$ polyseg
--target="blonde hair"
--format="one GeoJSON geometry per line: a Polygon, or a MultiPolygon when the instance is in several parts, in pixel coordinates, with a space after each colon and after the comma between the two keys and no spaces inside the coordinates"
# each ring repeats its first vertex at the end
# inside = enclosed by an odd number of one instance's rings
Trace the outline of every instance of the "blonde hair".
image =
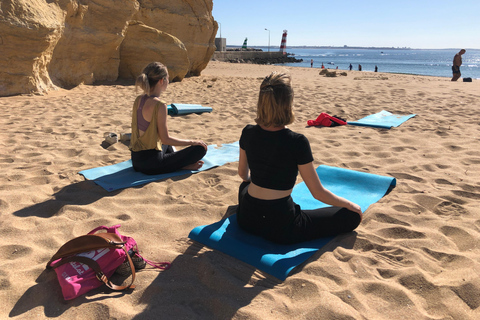
{"type": "Polygon", "coordinates": [[[294,96],[293,89],[291,86],[291,77],[284,73],[273,72],[264,79],[260,87],[260,90],[257,107],[257,117],[255,120],[257,124],[269,127],[270,126],[278,127],[290,124],[295,120],[293,109],[293,100],[294,96]]]}
{"type": "Polygon", "coordinates": [[[143,70],[142,74],[137,77],[135,85],[137,89],[138,86],[143,90],[145,94],[150,94],[150,90],[156,85],[158,81],[167,77],[168,75],[168,71],[166,66],[159,62],[152,62],[146,66],[143,70]]]}

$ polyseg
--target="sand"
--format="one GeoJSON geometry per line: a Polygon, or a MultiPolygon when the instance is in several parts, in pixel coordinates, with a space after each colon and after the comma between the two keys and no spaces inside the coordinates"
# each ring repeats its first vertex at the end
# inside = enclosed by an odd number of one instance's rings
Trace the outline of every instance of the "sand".
{"type": "Polygon", "coordinates": [[[311,143],[316,165],[323,164],[396,177],[396,189],[366,210],[362,223],[355,233],[339,236],[300,267],[283,282],[229,256],[209,249],[188,239],[188,232],[196,226],[213,223],[229,215],[236,204],[238,184],[237,163],[232,163],[203,172],[109,193],[77,173],[82,170],[129,160],[128,146],[120,142],[110,146],[104,142],[104,132],[124,133],[130,131],[131,107],[136,94],[131,82],[116,82],[56,91],[43,96],[0,97],[0,162],[2,170],[0,177],[0,318],[31,319],[54,318],[65,319],[434,319],[480,319],[480,129],[479,125],[480,95],[478,83],[451,82],[446,78],[350,71],[347,76],[331,78],[318,75],[318,69],[211,62],[201,75],[171,84],[163,98],[168,102],[200,104],[214,108],[212,113],[168,118],[170,133],[181,138],[202,139],[211,145],[238,141],[243,126],[253,122],[258,89],[262,78],[274,70],[289,72],[293,77],[296,121],[290,128],[307,136],[311,143]],[[168,271],[144,270],[137,274],[136,289],[128,293],[113,293],[102,287],[72,301],[64,301],[55,272],[45,270],[45,264],[63,243],[98,226],[121,224],[121,232],[136,239],[144,256],[152,260],[173,262],[168,271]],[[354,121],[383,109],[398,114],[418,114],[398,127],[390,130],[351,126],[329,128],[307,127],[306,122],[324,112],[354,121]]]}

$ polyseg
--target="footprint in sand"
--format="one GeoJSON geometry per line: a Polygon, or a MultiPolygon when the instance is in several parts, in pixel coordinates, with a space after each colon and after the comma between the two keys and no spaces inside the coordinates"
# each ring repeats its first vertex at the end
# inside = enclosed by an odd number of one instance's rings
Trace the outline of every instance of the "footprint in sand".
{"type": "MultiPolygon", "coordinates": [[[[389,215],[380,213],[381,214],[377,214],[373,219],[377,221],[386,223],[400,225],[408,227],[412,225],[410,223],[404,222],[389,215]]],[[[406,212],[410,212],[410,208],[406,207],[401,209],[405,210],[405,209],[409,211],[403,211],[406,212]]],[[[396,207],[393,208],[396,210],[398,210],[394,208],[396,207]]]]}
{"type": "Polygon", "coordinates": [[[394,239],[422,239],[426,238],[426,237],[425,233],[412,230],[411,228],[397,227],[393,227],[391,228],[387,228],[379,230],[379,234],[384,237],[394,239]]]}
{"type": "Polygon", "coordinates": [[[443,185],[452,185],[454,184],[449,181],[445,179],[437,179],[436,178],[435,183],[443,185]]]}
{"type": "Polygon", "coordinates": [[[0,247],[0,258],[3,260],[13,260],[30,255],[33,251],[31,247],[24,246],[20,245],[6,245],[0,247]]]}
{"type": "Polygon", "coordinates": [[[215,176],[210,177],[205,180],[205,182],[208,186],[213,187],[217,186],[221,181],[221,180],[217,175],[213,175],[215,176]]]}
{"type": "Polygon", "coordinates": [[[464,208],[460,205],[449,201],[443,201],[434,207],[433,210],[434,213],[439,215],[450,216],[464,216],[469,214],[469,212],[464,208]]]}
{"type": "Polygon", "coordinates": [[[457,247],[460,251],[465,251],[476,247],[479,242],[478,240],[466,231],[457,227],[449,226],[443,226],[438,230],[442,233],[447,237],[453,242],[454,242],[457,247]]]}
{"type": "Polygon", "coordinates": [[[0,163],[13,163],[14,161],[14,159],[10,158],[6,158],[4,159],[0,159],[0,163]]]}
{"type": "Polygon", "coordinates": [[[403,173],[390,173],[390,175],[394,176],[396,179],[401,180],[411,180],[415,182],[423,183],[424,181],[425,180],[419,177],[403,173]]]}
{"type": "Polygon", "coordinates": [[[480,284],[478,280],[466,283],[460,286],[454,287],[451,288],[454,293],[467,304],[470,309],[475,310],[480,307],[480,284]]]}
{"type": "Polygon", "coordinates": [[[126,214],[121,214],[117,216],[116,217],[116,218],[122,221],[127,221],[132,219],[130,215],[126,214]]]}
{"type": "Polygon", "coordinates": [[[466,149],[457,145],[453,145],[449,144],[448,145],[444,145],[446,148],[453,152],[458,152],[466,149]]]}
{"type": "Polygon", "coordinates": [[[476,263],[467,257],[456,254],[449,253],[437,251],[432,250],[428,248],[421,248],[424,252],[436,260],[439,261],[442,267],[452,269],[473,267],[476,263]]]}
{"type": "Polygon", "coordinates": [[[365,283],[362,289],[363,293],[366,298],[365,300],[368,305],[375,310],[380,310],[380,308],[385,308],[389,310],[401,310],[409,307],[415,305],[415,304],[402,289],[397,287],[398,286],[387,284],[389,283],[369,282],[371,283],[365,283]]]}

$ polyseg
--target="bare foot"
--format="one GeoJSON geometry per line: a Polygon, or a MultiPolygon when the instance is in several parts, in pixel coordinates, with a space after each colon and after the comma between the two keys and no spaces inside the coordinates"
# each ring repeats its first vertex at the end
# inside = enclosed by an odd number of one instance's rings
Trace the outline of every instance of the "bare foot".
{"type": "Polygon", "coordinates": [[[204,163],[205,162],[200,160],[195,163],[188,165],[182,168],[182,169],[189,170],[199,170],[203,165],[204,163]]]}

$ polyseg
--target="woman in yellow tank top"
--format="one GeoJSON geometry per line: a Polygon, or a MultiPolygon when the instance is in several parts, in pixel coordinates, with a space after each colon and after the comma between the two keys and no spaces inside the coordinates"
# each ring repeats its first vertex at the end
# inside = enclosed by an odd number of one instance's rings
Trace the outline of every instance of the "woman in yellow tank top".
{"type": "Polygon", "coordinates": [[[169,83],[168,70],[161,62],[151,62],[143,71],[136,81],[136,87],[140,87],[145,93],[137,97],[134,103],[132,115],[132,133],[130,145],[132,163],[135,170],[147,174],[158,174],[176,171],[182,169],[193,170],[197,170],[202,167],[203,163],[202,159],[206,153],[207,149],[207,145],[202,140],[191,140],[181,139],[170,136],[167,125],[167,104],[160,99],[160,95],[166,90],[169,83]],[[189,146],[179,151],[174,151],[172,146],[189,146]],[[164,148],[162,152],[162,144],[164,148]]]}

